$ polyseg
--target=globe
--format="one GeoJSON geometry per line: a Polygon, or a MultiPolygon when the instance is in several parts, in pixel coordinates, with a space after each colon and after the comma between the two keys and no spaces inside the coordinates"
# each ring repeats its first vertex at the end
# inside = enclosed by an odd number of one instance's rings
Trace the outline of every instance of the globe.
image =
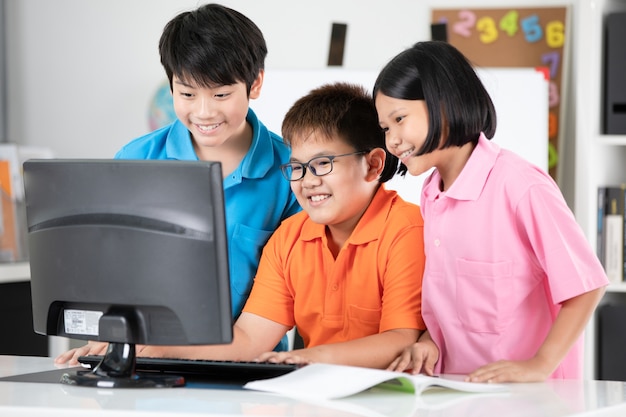
{"type": "Polygon", "coordinates": [[[148,122],[150,130],[155,130],[171,123],[176,119],[176,117],[173,106],[173,102],[170,88],[169,81],[165,79],[157,88],[150,102],[148,114],[148,122]]]}

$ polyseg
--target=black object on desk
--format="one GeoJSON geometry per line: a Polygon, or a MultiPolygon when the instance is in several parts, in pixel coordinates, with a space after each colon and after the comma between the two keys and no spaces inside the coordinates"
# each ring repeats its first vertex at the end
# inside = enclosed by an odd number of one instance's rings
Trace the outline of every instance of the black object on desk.
{"type": "MultiPolygon", "coordinates": [[[[136,372],[141,373],[152,373],[182,375],[185,379],[216,382],[231,381],[245,383],[250,381],[270,378],[282,375],[297,369],[304,365],[292,364],[248,361],[202,360],[170,358],[156,358],[136,357],[136,372]]],[[[98,355],[80,356],[78,361],[87,366],[93,367],[99,364],[103,357],[98,355]]]]}
{"type": "Polygon", "coordinates": [[[134,373],[135,345],[200,345],[229,343],[232,339],[232,317],[222,169],[219,162],[202,161],[81,159],[26,160],[23,166],[32,296],[32,327],[38,334],[109,342],[106,358],[92,373],[68,373],[63,381],[69,384],[96,386],[140,387],[181,385],[185,380],[167,375],[146,374],[145,378],[134,373]]]}

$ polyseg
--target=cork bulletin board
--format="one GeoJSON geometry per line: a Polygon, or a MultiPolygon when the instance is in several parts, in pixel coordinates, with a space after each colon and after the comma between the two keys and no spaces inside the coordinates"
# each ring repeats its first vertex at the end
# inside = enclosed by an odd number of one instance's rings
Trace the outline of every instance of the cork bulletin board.
{"type": "Polygon", "coordinates": [[[549,74],[548,163],[550,175],[557,181],[559,153],[563,143],[562,125],[563,111],[561,104],[564,99],[563,85],[567,67],[565,56],[568,30],[567,23],[567,7],[525,8],[509,8],[492,9],[432,9],[432,24],[445,24],[447,41],[464,53],[473,64],[479,67],[544,67],[549,74]]]}

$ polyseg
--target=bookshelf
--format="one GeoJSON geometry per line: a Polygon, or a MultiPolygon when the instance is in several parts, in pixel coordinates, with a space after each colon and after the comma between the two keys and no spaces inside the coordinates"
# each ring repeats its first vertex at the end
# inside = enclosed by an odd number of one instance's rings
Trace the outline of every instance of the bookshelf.
{"type": "MultiPolygon", "coordinates": [[[[598,186],[626,182],[626,135],[602,135],[603,53],[603,44],[604,18],[609,13],[626,10],[626,0],[581,0],[577,2],[574,25],[574,64],[575,72],[573,82],[575,93],[576,139],[574,183],[575,187],[574,211],[579,222],[592,246],[596,248],[596,223],[597,211],[596,206],[597,190],[598,186]]],[[[598,359],[597,348],[598,336],[596,321],[598,317],[593,317],[586,330],[585,377],[590,378],[597,378],[598,359]]],[[[614,300],[626,303],[626,282],[609,286],[602,303],[614,300]]]]}

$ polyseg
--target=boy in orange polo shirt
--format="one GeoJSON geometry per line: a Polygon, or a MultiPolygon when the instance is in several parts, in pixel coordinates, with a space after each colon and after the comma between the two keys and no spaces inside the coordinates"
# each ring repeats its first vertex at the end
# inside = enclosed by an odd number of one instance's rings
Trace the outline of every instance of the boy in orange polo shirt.
{"type": "Polygon", "coordinates": [[[269,341],[264,344],[266,352],[257,359],[281,362],[321,362],[384,368],[393,360],[393,352],[412,340],[425,327],[420,315],[421,281],[424,265],[423,242],[423,225],[419,207],[404,201],[395,191],[387,190],[382,184],[394,176],[399,160],[385,151],[383,134],[378,125],[378,119],[365,90],[357,86],[339,83],[318,88],[296,102],[286,115],[282,126],[283,138],[292,148],[291,162],[283,166],[283,171],[304,211],[283,222],[265,247],[250,297],[244,308],[244,314],[252,316],[271,323],[262,331],[257,327],[254,332],[275,338],[296,324],[306,348],[287,352],[271,352],[269,341]]]}
{"type": "Polygon", "coordinates": [[[419,207],[403,200],[395,191],[387,190],[382,184],[395,175],[399,160],[385,151],[385,137],[378,124],[378,117],[370,94],[362,87],[338,82],[315,89],[295,103],[285,117],[282,131],[284,140],[292,147],[291,161],[280,167],[304,211],[284,220],[265,246],[250,297],[235,325],[233,344],[217,346],[151,346],[138,348],[139,356],[250,360],[254,359],[293,363],[321,362],[380,368],[384,368],[408,346],[414,343],[425,327],[421,317],[421,283],[424,266],[423,225],[419,207]],[[306,347],[286,352],[271,352],[282,336],[294,326],[298,328],[306,347]]]}

